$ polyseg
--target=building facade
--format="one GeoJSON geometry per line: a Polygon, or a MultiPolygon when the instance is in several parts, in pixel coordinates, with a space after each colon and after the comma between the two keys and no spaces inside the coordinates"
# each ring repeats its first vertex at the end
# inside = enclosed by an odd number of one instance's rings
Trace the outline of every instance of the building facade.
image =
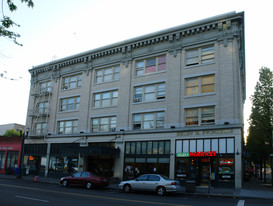
{"type": "Polygon", "coordinates": [[[48,176],[58,176],[81,170],[93,171],[113,178],[130,179],[144,173],[159,173],[182,180],[189,179],[195,180],[197,185],[205,185],[211,182],[213,186],[233,187],[240,188],[242,183],[243,107],[245,99],[244,20],[244,13],[231,12],[226,14],[171,28],[88,51],[33,67],[29,71],[31,75],[31,84],[26,127],[29,132],[24,151],[26,164],[35,165],[36,172],[48,176]]]}

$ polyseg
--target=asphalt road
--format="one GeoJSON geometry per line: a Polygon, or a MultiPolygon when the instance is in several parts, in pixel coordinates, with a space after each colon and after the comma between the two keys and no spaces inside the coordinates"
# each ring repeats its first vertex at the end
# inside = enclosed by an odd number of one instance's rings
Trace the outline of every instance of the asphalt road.
{"type": "Polygon", "coordinates": [[[171,194],[161,197],[151,193],[132,193],[128,194],[120,191],[113,191],[105,189],[93,189],[89,190],[82,188],[71,188],[73,187],[64,188],[58,185],[34,182],[29,182],[18,180],[10,180],[0,179],[0,206],[76,206],[131,206],[207,206],[253,206],[267,206],[272,205],[272,200],[254,199],[249,199],[245,200],[241,199],[207,197],[199,197],[177,194],[171,194]]]}

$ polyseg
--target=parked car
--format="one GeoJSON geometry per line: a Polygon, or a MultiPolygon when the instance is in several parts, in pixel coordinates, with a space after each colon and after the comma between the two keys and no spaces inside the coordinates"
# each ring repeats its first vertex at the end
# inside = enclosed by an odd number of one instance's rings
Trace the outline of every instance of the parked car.
{"type": "Polygon", "coordinates": [[[119,185],[119,189],[123,190],[124,192],[128,192],[140,190],[145,191],[154,191],[159,195],[161,196],[166,194],[166,192],[176,192],[181,190],[181,187],[178,181],[172,180],[165,176],[157,174],[144,174],[134,180],[124,181],[122,181],[119,185]]]}
{"type": "Polygon", "coordinates": [[[92,188],[93,187],[105,187],[109,185],[109,179],[102,177],[90,172],[77,172],[72,175],[73,176],[62,177],[60,180],[60,184],[65,187],[69,185],[74,186],[82,186],[87,188],[88,189],[92,188]]]}

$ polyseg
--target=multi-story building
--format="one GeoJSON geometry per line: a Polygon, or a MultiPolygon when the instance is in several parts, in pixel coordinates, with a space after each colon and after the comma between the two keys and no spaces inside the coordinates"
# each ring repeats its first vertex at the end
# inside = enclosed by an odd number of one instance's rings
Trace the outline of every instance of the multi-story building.
{"type": "Polygon", "coordinates": [[[144,173],[160,173],[174,178],[195,180],[197,185],[209,184],[210,180],[213,186],[232,186],[240,189],[242,182],[243,107],[245,99],[244,13],[229,13],[141,36],[36,66],[29,70],[31,77],[31,85],[26,126],[29,132],[25,147],[25,162],[33,173],[39,172],[47,176],[60,175],[81,170],[90,170],[106,176],[124,179],[132,178],[144,173]]]}

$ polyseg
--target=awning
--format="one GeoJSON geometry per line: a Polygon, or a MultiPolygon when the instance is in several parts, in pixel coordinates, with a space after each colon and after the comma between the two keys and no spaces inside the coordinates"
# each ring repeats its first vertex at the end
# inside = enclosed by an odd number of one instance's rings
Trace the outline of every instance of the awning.
{"type": "Polygon", "coordinates": [[[39,156],[46,156],[47,154],[47,144],[25,144],[24,147],[24,155],[39,156]]]}
{"type": "Polygon", "coordinates": [[[86,147],[79,147],[81,146],[77,143],[66,143],[64,144],[51,144],[51,150],[50,155],[53,156],[76,156],[80,154],[83,155],[87,156],[90,155],[98,155],[96,156],[107,155],[117,156],[119,155],[120,149],[112,148],[114,147],[98,146],[94,146],[90,145],[86,147]]]}

